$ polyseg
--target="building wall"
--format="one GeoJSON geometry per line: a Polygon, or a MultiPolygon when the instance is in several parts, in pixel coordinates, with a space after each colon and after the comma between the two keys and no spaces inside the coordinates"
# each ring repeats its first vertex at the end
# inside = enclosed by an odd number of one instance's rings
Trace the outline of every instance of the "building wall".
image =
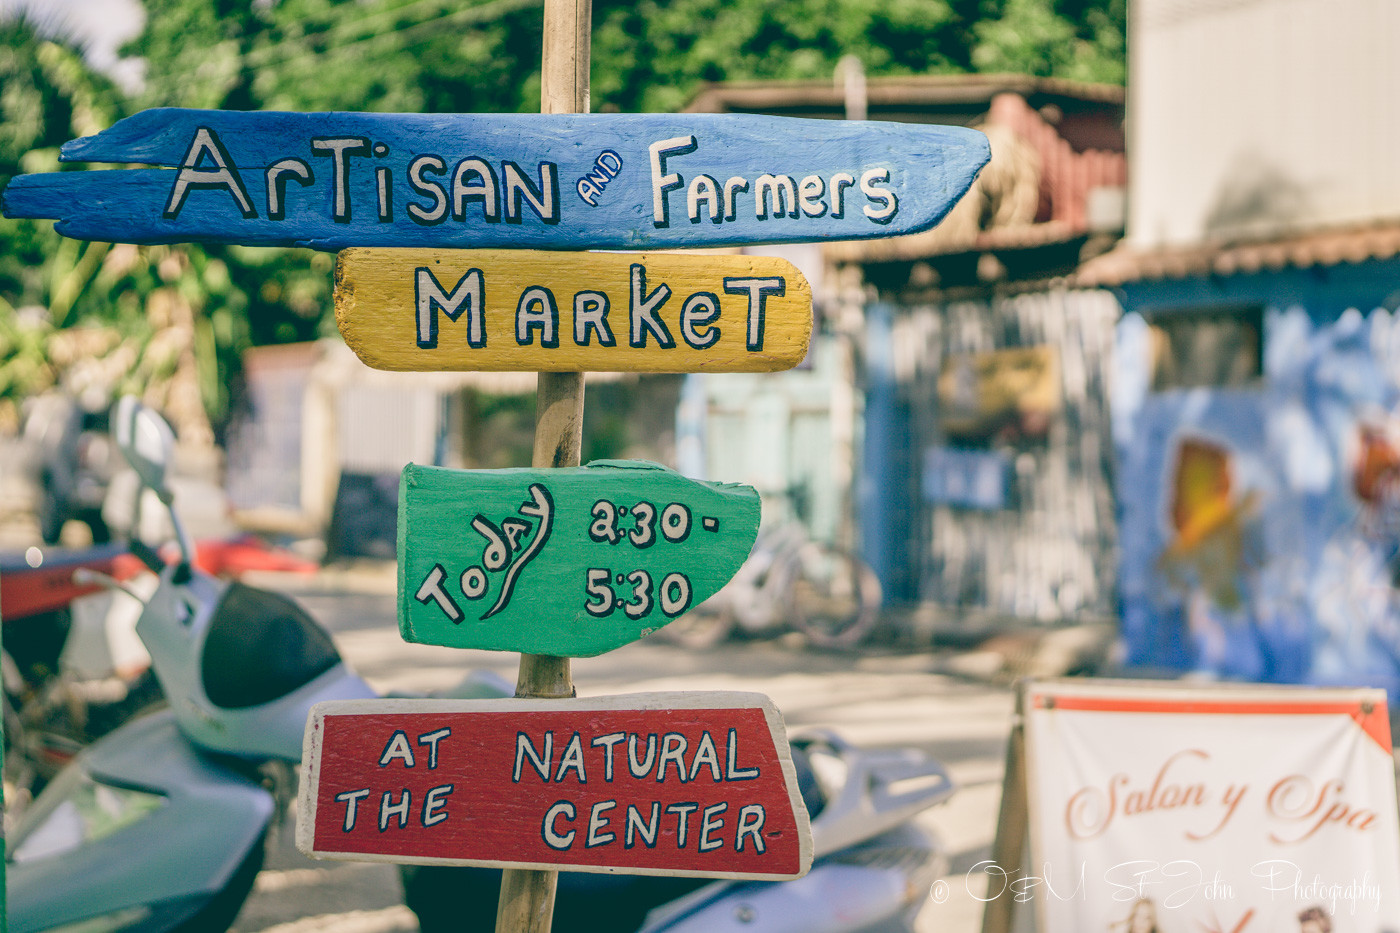
{"type": "Polygon", "coordinates": [[[1123,639],[1129,665],[1164,672],[1197,672],[1223,678],[1318,684],[1368,684],[1400,691],[1400,314],[1391,309],[1400,260],[1334,267],[1323,274],[1295,271],[1203,281],[1137,283],[1127,289],[1129,312],[1120,324],[1114,418],[1120,467],[1123,639]],[[1154,357],[1163,349],[1151,326],[1204,318],[1211,309],[1257,307],[1261,328],[1257,376],[1224,384],[1153,386],[1154,357]]]}
{"type": "Polygon", "coordinates": [[[764,522],[801,521],[815,539],[844,546],[851,546],[850,503],[853,419],[850,354],[845,341],[820,333],[814,335],[808,359],[797,369],[779,373],[690,374],[681,407],[678,447],[688,452],[679,458],[682,472],[714,481],[739,482],[753,486],[762,496],[764,522]]]}
{"type": "Polygon", "coordinates": [[[1105,292],[1052,289],[985,300],[877,308],[871,310],[865,373],[865,482],[860,521],[865,548],[893,601],[930,604],[959,613],[1044,622],[1085,615],[1105,617],[1115,612],[1115,533],[1108,386],[1117,302],[1105,292]],[[978,366],[992,374],[960,388],[955,368],[978,366]],[[1049,370],[1050,393],[1038,377],[1024,377],[1026,361],[1049,370]],[[969,396],[966,410],[958,410],[960,392],[969,396]]]}
{"type": "Polygon", "coordinates": [[[1400,34],[1400,5],[1391,0],[1134,0],[1130,18],[1129,151],[1131,162],[1129,240],[1139,249],[1273,235],[1298,229],[1400,217],[1400,174],[1395,171],[1396,152],[1400,152],[1400,120],[1394,119],[1394,102],[1400,98],[1400,55],[1395,55],[1395,40],[1400,34]]]}

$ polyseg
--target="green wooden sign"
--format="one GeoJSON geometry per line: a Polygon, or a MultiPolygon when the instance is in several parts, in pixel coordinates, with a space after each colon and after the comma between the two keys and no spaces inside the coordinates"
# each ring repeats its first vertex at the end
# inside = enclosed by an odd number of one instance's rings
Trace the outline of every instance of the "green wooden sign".
{"type": "Polygon", "coordinates": [[[400,490],[398,534],[400,632],[406,642],[576,657],[595,656],[646,636],[712,596],[730,579],[750,553],[758,531],[761,501],[752,487],[694,481],[656,464],[638,461],[597,461],[584,467],[546,470],[521,469],[468,471],[410,465],[404,468],[400,490]]]}

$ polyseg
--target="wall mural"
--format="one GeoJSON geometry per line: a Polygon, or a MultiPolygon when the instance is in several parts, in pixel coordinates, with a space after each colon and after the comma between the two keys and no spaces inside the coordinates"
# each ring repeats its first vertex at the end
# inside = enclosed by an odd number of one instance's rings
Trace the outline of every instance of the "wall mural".
{"type": "MultiPolygon", "coordinates": [[[[1319,323],[1296,309],[1266,315],[1264,378],[1257,387],[1146,392],[1143,385],[1119,384],[1117,423],[1122,560],[1123,646],[1127,663],[1135,667],[1259,681],[1376,685],[1400,693],[1400,382],[1394,369],[1400,344],[1400,319],[1382,310],[1366,316],[1351,310],[1334,321],[1319,323]]],[[[1141,318],[1129,314],[1119,330],[1124,370],[1147,332],[1141,318]]]]}
{"type": "Polygon", "coordinates": [[[949,439],[974,444],[1044,438],[1054,417],[1061,408],[1061,381],[1057,348],[1043,345],[1011,348],[977,353],[955,353],[945,358],[937,383],[940,431],[949,439]]]}

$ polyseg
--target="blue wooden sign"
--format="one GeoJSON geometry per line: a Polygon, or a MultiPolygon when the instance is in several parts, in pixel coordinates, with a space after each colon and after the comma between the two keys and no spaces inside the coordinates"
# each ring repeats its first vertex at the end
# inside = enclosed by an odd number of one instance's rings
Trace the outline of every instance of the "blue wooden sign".
{"type": "Polygon", "coordinates": [[[984,135],[961,127],[812,120],[741,115],[479,115],[245,112],[157,109],[137,113],[98,135],[69,142],[61,150],[64,161],[149,164],[159,168],[50,173],[15,177],[3,194],[3,212],[8,217],[55,218],[59,232],[75,238],[144,243],[200,241],[339,249],[354,246],[420,246],[572,249],[707,246],[872,238],[917,232],[937,223],[967,189],[990,154],[984,135]]]}

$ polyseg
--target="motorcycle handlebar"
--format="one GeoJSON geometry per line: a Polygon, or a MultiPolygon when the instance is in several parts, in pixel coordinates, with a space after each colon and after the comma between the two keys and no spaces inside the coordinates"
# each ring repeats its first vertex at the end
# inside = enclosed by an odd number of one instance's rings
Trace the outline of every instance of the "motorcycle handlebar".
{"type": "Polygon", "coordinates": [[[134,537],[129,541],[129,550],[135,556],[148,568],[154,572],[159,573],[165,568],[165,564],[156,549],[134,537]]]}
{"type": "MultiPolygon", "coordinates": [[[[133,538],[129,543],[129,549],[143,564],[154,572],[161,573],[166,567],[166,563],[161,557],[157,550],[139,539],[133,538]]],[[[190,559],[186,555],[184,548],[182,548],[180,560],[173,573],[172,580],[175,584],[183,584],[189,582],[193,573],[190,559]]]]}
{"type": "Polygon", "coordinates": [[[73,571],[72,578],[73,583],[79,586],[99,586],[125,593],[140,602],[144,602],[144,598],[123,582],[108,574],[86,567],[79,567],[73,571]]]}

